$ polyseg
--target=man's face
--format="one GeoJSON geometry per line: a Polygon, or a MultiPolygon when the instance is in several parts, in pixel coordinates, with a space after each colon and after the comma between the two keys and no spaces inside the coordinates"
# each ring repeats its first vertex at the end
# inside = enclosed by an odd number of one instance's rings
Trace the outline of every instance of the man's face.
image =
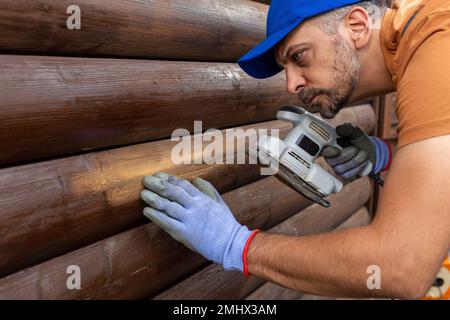
{"type": "Polygon", "coordinates": [[[299,98],[299,105],[312,112],[319,112],[325,118],[333,118],[343,106],[347,104],[353,92],[358,85],[361,66],[361,60],[359,54],[337,31],[331,35],[324,32],[318,27],[316,20],[311,20],[302,24],[289,34],[275,49],[275,54],[278,64],[286,70],[287,88],[289,92],[297,94],[299,98]]]}

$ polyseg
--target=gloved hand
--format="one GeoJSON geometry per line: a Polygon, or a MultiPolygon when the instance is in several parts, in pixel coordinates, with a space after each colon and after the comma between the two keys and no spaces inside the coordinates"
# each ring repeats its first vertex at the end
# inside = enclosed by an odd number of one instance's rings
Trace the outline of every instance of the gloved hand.
{"type": "Polygon", "coordinates": [[[341,146],[342,144],[344,149],[340,150],[331,146],[326,147],[322,150],[322,154],[327,162],[333,169],[337,175],[346,180],[353,180],[357,178],[369,175],[375,175],[382,171],[387,170],[391,161],[391,151],[389,146],[382,140],[376,137],[370,137],[358,127],[352,125],[347,123],[337,127],[336,132],[341,137],[338,142],[341,146]]]}
{"type": "Polygon", "coordinates": [[[258,230],[252,231],[237,222],[232,213],[215,188],[208,182],[198,177],[192,184],[185,180],[170,176],[164,173],[157,173],[153,176],[144,177],[143,183],[146,188],[141,194],[141,199],[150,206],[144,209],[144,215],[170,234],[173,238],[181,242],[192,250],[199,253],[209,260],[223,265],[226,270],[239,270],[246,273],[244,249],[258,230]]]}

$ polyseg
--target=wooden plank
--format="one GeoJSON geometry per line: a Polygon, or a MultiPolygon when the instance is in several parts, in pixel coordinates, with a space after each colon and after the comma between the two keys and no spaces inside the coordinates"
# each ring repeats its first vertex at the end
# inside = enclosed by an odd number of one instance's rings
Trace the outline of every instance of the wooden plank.
{"type": "Polygon", "coordinates": [[[121,56],[185,60],[235,62],[242,55],[265,38],[265,23],[268,6],[250,1],[232,0],[223,1],[215,0],[158,0],[150,1],[128,0],[79,0],[75,2],[67,0],[41,0],[37,1],[15,0],[2,0],[0,6],[0,50],[18,52],[33,52],[41,54],[73,54],[87,56],[121,56]],[[68,30],[66,21],[70,15],[66,13],[68,7],[74,4],[78,5],[81,11],[81,30],[68,30]]]}
{"type": "Polygon", "coordinates": [[[283,105],[297,102],[297,96],[286,93],[284,75],[279,75],[266,81],[251,79],[235,64],[215,63],[151,61],[115,59],[94,59],[28,56],[0,55],[0,97],[0,166],[70,155],[102,148],[126,145],[169,137],[176,128],[185,128],[193,132],[194,120],[202,120],[203,131],[209,128],[222,128],[275,119],[276,110],[283,105]]]}
{"type": "MultiPolygon", "coordinates": [[[[259,167],[250,165],[244,166],[222,165],[217,166],[197,165],[176,165],[171,160],[171,152],[176,143],[169,140],[159,141],[38,163],[8,168],[0,170],[0,234],[0,277],[29,266],[142,224],[145,220],[142,214],[143,205],[138,195],[142,189],[142,177],[158,171],[165,171],[175,175],[187,177],[202,175],[209,180],[222,192],[230,190],[260,178],[259,167]]],[[[282,137],[291,126],[281,120],[243,127],[243,129],[280,129],[282,137]]],[[[343,117],[340,121],[352,120],[353,108],[348,108],[342,111],[343,117]]],[[[360,112],[371,112],[370,107],[362,107],[360,112]]],[[[371,128],[370,124],[356,123],[365,128],[371,128]]],[[[225,139],[229,145],[234,140],[225,139]]]]}
{"type": "MultiPolygon", "coordinates": [[[[368,178],[363,178],[345,186],[342,192],[336,195],[330,197],[332,207],[328,209],[322,207],[314,203],[306,209],[293,216],[270,230],[270,232],[299,236],[303,236],[333,230],[366,202],[370,195],[371,187],[368,178]]],[[[242,299],[255,289],[259,287],[264,281],[255,277],[246,278],[237,272],[223,271],[221,267],[213,264],[196,273],[167,290],[157,295],[154,299],[242,299]]]]}
{"type": "MultiPolygon", "coordinates": [[[[11,275],[0,280],[0,299],[135,299],[144,298],[185,277],[206,263],[199,255],[187,249],[180,243],[172,239],[154,224],[149,223],[40,264],[11,275]],[[68,290],[66,286],[67,275],[66,268],[70,265],[78,265],[81,270],[81,290],[68,290]]],[[[274,177],[269,177],[224,194],[223,197],[238,220],[252,228],[269,228],[309,205],[310,201],[306,199],[274,177]]]]}
{"type": "MultiPolygon", "coordinates": [[[[305,295],[302,293],[282,286],[271,282],[266,282],[250,294],[244,299],[249,300],[285,300],[308,299],[314,299],[315,296],[309,295],[305,295]]],[[[365,207],[362,207],[354,214],[334,230],[341,230],[358,227],[364,226],[369,224],[371,219],[370,215],[368,211],[365,207]]]]}

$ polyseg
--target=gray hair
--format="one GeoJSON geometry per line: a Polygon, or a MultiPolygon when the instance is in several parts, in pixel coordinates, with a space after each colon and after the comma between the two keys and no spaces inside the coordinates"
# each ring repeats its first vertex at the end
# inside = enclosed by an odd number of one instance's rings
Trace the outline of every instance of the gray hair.
{"type": "Polygon", "coordinates": [[[318,22],[320,28],[326,33],[331,35],[335,35],[338,23],[347,15],[352,8],[357,7],[361,7],[365,9],[368,13],[372,20],[375,25],[382,20],[387,9],[391,7],[393,0],[370,0],[364,1],[336,9],[330,12],[321,15],[313,19],[318,22]]]}

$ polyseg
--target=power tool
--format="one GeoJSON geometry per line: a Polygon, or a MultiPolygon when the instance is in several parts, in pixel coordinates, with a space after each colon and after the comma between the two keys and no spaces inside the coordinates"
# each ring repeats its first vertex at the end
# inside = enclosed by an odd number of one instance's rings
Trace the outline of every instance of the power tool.
{"type": "MultiPolygon", "coordinates": [[[[339,137],[336,132],[335,127],[318,116],[308,112],[303,108],[296,106],[284,106],[277,113],[277,119],[292,123],[294,127],[288,134],[284,140],[274,136],[263,136],[259,138],[258,145],[258,156],[261,163],[266,166],[270,166],[274,174],[278,174],[282,179],[296,190],[308,198],[327,208],[330,207],[330,203],[325,198],[331,194],[340,192],[343,187],[343,183],[333,175],[314,162],[321,152],[326,146],[332,146],[342,150],[342,148],[338,143],[339,137]]],[[[370,160],[359,175],[364,176],[368,175],[371,171],[373,166],[370,160]]]]}

